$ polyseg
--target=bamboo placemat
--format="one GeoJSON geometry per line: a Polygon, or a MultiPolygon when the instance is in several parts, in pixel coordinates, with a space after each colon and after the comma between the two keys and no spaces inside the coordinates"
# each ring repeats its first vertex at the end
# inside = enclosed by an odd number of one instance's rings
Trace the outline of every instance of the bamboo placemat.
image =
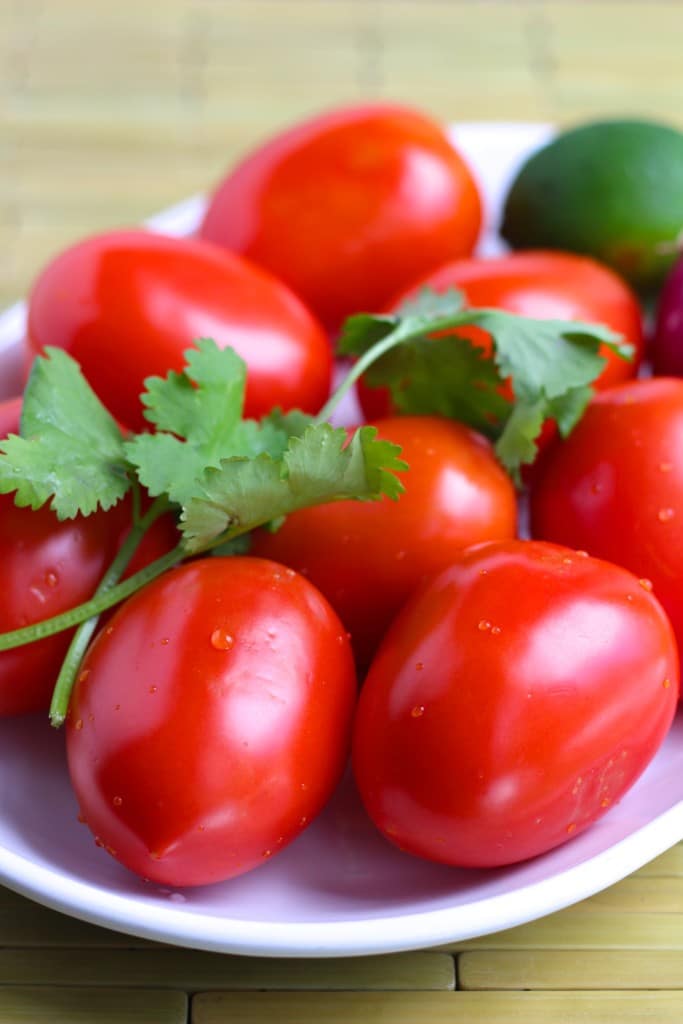
{"type": "MultiPolygon", "coordinates": [[[[420,105],[444,120],[544,120],[565,124],[600,115],[640,114],[683,125],[683,5],[676,0],[650,2],[507,0],[181,0],[94,3],[90,0],[0,0],[0,307],[23,295],[41,264],[64,245],[94,230],[132,223],[214,182],[237,155],[278,127],[323,107],[382,96],[420,105]]],[[[296,961],[237,958],[154,945],[74,921],[0,888],[0,1024],[21,1022],[195,1024],[304,1024],[382,1021],[394,1024],[607,1022],[677,1024],[683,1019],[683,846],[678,846],[626,880],[577,906],[534,923],[456,947],[358,960],[296,961]]]]}

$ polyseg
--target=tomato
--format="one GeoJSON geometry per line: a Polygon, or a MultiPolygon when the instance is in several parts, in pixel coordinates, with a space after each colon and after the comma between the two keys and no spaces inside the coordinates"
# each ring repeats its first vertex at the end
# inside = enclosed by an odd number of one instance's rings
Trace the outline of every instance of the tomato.
{"type": "Polygon", "coordinates": [[[68,764],[83,816],[101,845],[129,869],[151,880],[173,886],[198,885],[236,876],[262,863],[285,846],[317,815],[335,788],[347,760],[356,686],[350,647],[336,615],[315,588],[298,574],[264,559],[205,558],[187,563],[149,584],[122,605],[88,651],[72,699],[67,725],[68,764]]]}
{"type": "Polygon", "coordinates": [[[245,158],[220,183],[210,203],[200,231],[202,237],[244,255],[272,271],[299,294],[332,332],[351,313],[381,310],[397,291],[442,262],[470,254],[481,227],[481,200],[472,174],[439,125],[418,111],[387,103],[339,109],[307,120],[272,138],[245,158]]]}
{"type": "Polygon", "coordinates": [[[540,542],[508,541],[477,546],[421,589],[403,609],[388,632],[361,691],[354,734],[353,763],[358,786],[369,815],[384,835],[403,850],[454,866],[492,868],[538,855],[579,834],[613,805],[637,779],[659,747],[672,721],[679,689],[677,649],[669,621],[656,599],[627,570],[565,548],[540,542]]]}
{"type": "MultiPolygon", "coordinates": [[[[88,599],[116,553],[121,528],[112,531],[112,516],[108,513],[99,512],[87,518],[80,517],[60,523],[47,506],[36,511],[15,506],[13,494],[2,494],[0,498],[0,561],[2,565],[3,599],[0,605],[0,632],[6,632],[58,614],[88,599]]],[[[0,717],[47,709],[56,677],[73,632],[69,630],[22,647],[0,653],[0,717]]],[[[3,437],[10,433],[18,433],[21,398],[0,403],[0,427],[3,437]]]]}
{"type": "Polygon", "coordinates": [[[302,510],[288,516],[283,526],[273,535],[261,530],[254,538],[253,552],[287,564],[306,575],[327,596],[351,634],[360,669],[366,667],[389,623],[416,585],[427,575],[443,568],[467,545],[485,540],[514,536],[516,528],[516,500],[513,485],[493,455],[489,441],[461,424],[433,417],[398,417],[376,422],[380,436],[399,444],[410,469],[404,479],[406,491],[396,503],[386,498],[379,502],[339,502],[302,510]]]}
{"type": "MultiPolygon", "coordinates": [[[[568,253],[544,251],[515,252],[495,259],[473,259],[449,263],[417,282],[413,282],[408,290],[393,299],[392,308],[413,297],[424,287],[429,287],[440,293],[453,288],[463,291],[468,307],[499,308],[516,314],[539,319],[581,320],[609,326],[635,347],[634,361],[628,362],[603,345],[601,352],[607,363],[594,386],[602,388],[634,376],[642,358],[644,344],[641,312],[637,299],[626,283],[613,271],[592,259],[568,253]]],[[[360,386],[359,396],[364,413],[371,418],[388,414],[391,405],[386,391],[360,386]]],[[[452,333],[467,337],[488,352],[491,344],[489,334],[472,326],[452,333]]]]}
{"type": "MultiPolygon", "coordinates": [[[[13,494],[0,495],[0,562],[3,568],[3,600],[0,606],[0,632],[8,631],[46,619],[72,608],[91,597],[130,528],[130,503],[128,498],[112,509],[60,522],[48,506],[35,510],[16,507],[13,494]]],[[[15,649],[0,652],[0,717],[47,710],[57,675],[73,634],[72,629],[15,649]]],[[[130,564],[126,575],[130,575],[173,548],[179,539],[173,518],[169,514],[157,520],[145,535],[130,564]]],[[[22,400],[20,396],[0,403],[0,438],[18,432],[22,400]]]]}
{"type": "Polygon", "coordinates": [[[569,438],[551,449],[541,463],[531,491],[531,522],[533,535],[587,549],[591,554],[620,563],[653,584],[655,593],[670,616],[679,642],[683,644],[683,452],[683,382],[679,379],[655,378],[626,383],[598,394],[569,438]]]}
{"type": "Polygon", "coordinates": [[[200,336],[211,336],[220,347],[231,346],[246,360],[248,371],[245,415],[259,417],[275,406],[318,412],[330,390],[332,361],[329,343],[321,328],[296,297],[269,273],[199,240],[169,238],[140,230],[105,233],[88,239],[61,253],[40,275],[31,292],[28,315],[28,343],[31,354],[40,353],[47,344],[64,348],[79,362],[92,387],[114,415],[132,430],[148,429],[139,400],[145,377],[183,368],[183,353],[200,336]]]}
{"type": "Polygon", "coordinates": [[[22,401],[22,397],[18,396],[0,401],[0,438],[5,438],[11,433],[18,433],[19,429],[22,401]]]}

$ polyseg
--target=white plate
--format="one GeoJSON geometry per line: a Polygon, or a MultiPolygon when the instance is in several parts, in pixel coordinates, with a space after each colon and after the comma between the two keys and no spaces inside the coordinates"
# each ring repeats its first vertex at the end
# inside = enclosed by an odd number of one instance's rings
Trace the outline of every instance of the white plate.
{"type": "MultiPolygon", "coordinates": [[[[77,810],[65,769],[62,735],[53,732],[43,717],[0,721],[0,882],[38,901],[68,914],[125,932],[177,944],[226,952],[278,956],[323,956],[383,953],[466,939],[520,924],[571,904],[617,881],[683,838],[683,716],[680,712],[664,745],[644,775],[624,799],[589,830],[553,852],[510,868],[485,871],[454,870],[405,855],[385,842],[366,819],[350,781],[346,781],[321,818],[283,853],[252,873],[221,884],[176,893],[138,880],[95,846],[90,833],[76,821],[77,810]]],[[[489,227],[494,226],[503,188],[522,157],[548,136],[549,128],[536,125],[467,125],[454,128],[454,136],[478,173],[486,195],[489,227]]],[[[0,363],[4,393],[12,393],[19,379],[24,310],[18,305],[0,319],[0,363]]],[[[201,212],[202,200],[196,197],[149,222],[157,228],[177,235],[191,232],[201,212]]],[[[498,243],[490,232],[484,248],[494,252],[498,243]]]]}

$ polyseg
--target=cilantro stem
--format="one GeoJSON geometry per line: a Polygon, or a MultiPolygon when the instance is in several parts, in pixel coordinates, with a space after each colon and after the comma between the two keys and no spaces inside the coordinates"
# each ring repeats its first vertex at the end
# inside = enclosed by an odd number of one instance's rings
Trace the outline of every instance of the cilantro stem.
{"type": "MultiPolygon", "coordinates": [[[[397,319],[396,324],[385,337],[376,342],[353,363],[348,373],[317,415],[312,422],[316,425],[329,420],[332,414],[348,391],[367,370],[375,362],[396,346],[425,336],[427,328],[423,323],[418,329],[406,330],[404,323],[397,319]]],[[[472,311],[469,310],[431,321],[428,328],[429,334],[454,328],[471,320],[472,311]]]]}
{"type": "MultiPolygon", "coordinates": [[[[51,724],[55,727],[61,727],[66,717],[70,697],[79,667],[98,624],[101,613],[97,612],[80,623],[72,639],[61,667],[54,689],[49,713],[51,724]]],[[[144,515],[140,517],[140,501],[139,488],[136,483],[134,487],[134,507],[133,524],[128,535],[110,566],[97,587],[94,597],[110,593],[118,582],[138,547],[144,535],[156,519],[168,510],[168,500],[164,497],[157,498],[144,515]]]]}

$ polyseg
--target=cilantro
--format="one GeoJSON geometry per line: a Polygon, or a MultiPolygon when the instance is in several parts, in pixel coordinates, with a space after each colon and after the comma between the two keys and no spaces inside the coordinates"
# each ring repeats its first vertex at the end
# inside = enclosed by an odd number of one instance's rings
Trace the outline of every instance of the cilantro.
{"type": "Polygon", "coordinates": [[[36,509],[51,500],[51,507],[60,519],[72,519],[79,513],[87,516],[99,507],[108,509],[123,497],[131,485],[124,450],[122,434],[116,422],[101,403],[82,375],[77,363],[61,349],[47,348],[45,357],[35,360],[24,397],[21,420],[21,436],[11,435],[0,442],[0,494],[15,491],[15,504],[36,509]]]}
{"type": "Polygon", "coordinates": [[[225,540],[304,507],[349,498],[377,499],[383,495],[396,499],[404,489],[393,472],[408,468],[398,457],[398,446],[376,439],[376,428],[363,427],[356,431],[348,442],[346,430],[325,423],[309,426],[300,438],[292,437],[281,459],[276,459],[265,453],[254,459],[225,459],[219,469],[207,469],[202,482],[203,495],[193,498],[183,510],[181,526],[188,551],[200,550],[220,537],[225,540]]]}
{"type": "Polygon", "coordinates": [[[231,349],[220,349],[211,339],[199,339],[196,350],[186,352],[187,366],[181,373],[170,372],[166,378],[150,377],[145,382],[146,390],[142,396],[146,416],[157,428],[157,433],[138,434],[125,444],[126,456],[137,472],[138,478],[152,496],[167,494],[171,501],[184,506],[192,497],[198,480],[206,468],[219,466],[223,459],[238,456],[252,458],[263,452],[276,455],[284,451],[291,433],[300,433],[311,418],[300,412],[283,415],[278,409],[260,422],[242,419],[246,381],[246,363],[231,349]]]}
{"type": "MultiPolygon", "coordinates": [[[[375,317],[363,314],[348,319],[339,342],[340,354],[358,357],[352,378],[365,374],[370,387],[388,387],[394,406],[403,413],[444,415],[466,422],[495,440],[498,457],[517,481],[521,464],[532,462],[537,452],[537,440],[545,419],[554,419],[563,435],[567,435],[581,416],[592,394],[591,386],[606,362],[597,349],[606,344],[624,358],[631,358],[633,348],[604,326],[568,321],[536,320],[493,309],[464,309],[460,294],[452,291],[439,295],[424,288],[415,301],[405,305],[394,314],[375,317]],[[491,339],[492,355],[489,359],[477,345],[457,335],[458,328],[475,326],[487,332],[491,339]],[[515,399],[505,397],[504,381],[509,379],[515,399]]],[[[334,403],[328,403],[325,411],[328,415],[334,403]]]]}

